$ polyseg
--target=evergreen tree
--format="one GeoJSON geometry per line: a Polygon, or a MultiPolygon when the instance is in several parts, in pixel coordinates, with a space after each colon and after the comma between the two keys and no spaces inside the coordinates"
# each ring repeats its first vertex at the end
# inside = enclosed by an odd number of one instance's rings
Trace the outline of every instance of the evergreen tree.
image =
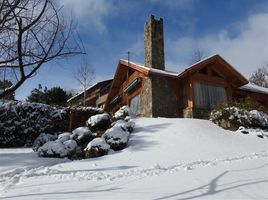
{"type": "Polygon", "coordinates": [[[46,92],[46,101],[48,102],[45,102],[49,105],[61,106],[65,106],[68,99],[68,97],[67,92],[62,89],[63,88],[57,87],[52,87],[51,89],[46,92]]]}
{"type": "Polygon", "coordinates": [[[47,89],[45,86],[44,91],[41,84],[40,85],[39,83],[38,88],[34,88],[31,92],[30,96],[27,97],[26,101],[30,102],[41,103],[46,103],[46,95],[47,89]]]}
{"type": "Polygon", "coordinates": [[[44,90],[40,83],[38,86],[38,88],[34,88],[31,92],[30,96],[27,97],[27,101],[31,102],[42,103],[55,106],[66,106],[67,100],[71,97],[69,93],[68,95],[67,92],[60,87],[52,87],[52,88],[48,90],[45,86],[44,90]]]}

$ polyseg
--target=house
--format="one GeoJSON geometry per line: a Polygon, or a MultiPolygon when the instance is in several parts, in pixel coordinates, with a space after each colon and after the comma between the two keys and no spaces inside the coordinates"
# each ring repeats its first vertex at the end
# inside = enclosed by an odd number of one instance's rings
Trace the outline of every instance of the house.
{"type": "Polygon", "coordinates": [[[144,28],[144,53],[145,65],[139,64],[125,60],[120,60],[117,67],[111,87],[110,91],[107,98],[104,109],[108,112],[114,113],[118,108],[124,105],[129,105],[131,110],[137,115],[149,117],[183,117],[206,118],[213,107],[217,104],[221,102],[242,98],[249,97],[263,105],[268,107],[268,89],[263,88],[250,85],[247,79],[241,74],[229,63],[219,55],[214,55],[200,61],[190,66],[181,72],[172,72],[165,70],[164,47],[163,22],[162,17],[158,20],[151,16],[144,28]]]}
{"type": "Polygon", "coordinates": [[[85,96],[85,106],[89,106],[94,107],[103,108],[107,97],[111,87],[112,79],[111,79],[99,82],[86,89],[85,93],[83,92],[80,93],[67,100],[67,102],[70,106],[75,107],[77,107],[83,105],[84,99],[85,96]]]}

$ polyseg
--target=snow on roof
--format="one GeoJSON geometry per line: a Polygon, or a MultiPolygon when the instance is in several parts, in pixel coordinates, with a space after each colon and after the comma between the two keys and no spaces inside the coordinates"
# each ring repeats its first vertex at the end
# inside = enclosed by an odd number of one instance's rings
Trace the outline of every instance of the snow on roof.
{"type": "MultiPolygon", "coordinates": [[[[68,102],[74,99],[84,93],[84,91],[81,92],[75,95],[66,101],[68,102]]],[[[93,85],[87,88],[86,91],[87,91],[92,88],[98,84],[98,82],[93,85]]]]}
{"type": "MultiPolygon", "coordinates": [[[[189,66],[185,67],[184,71],[185,71],[194,66],[200,63],[213,57],[218,55],[219,54],[215,54],[211,55],[202,59],[201,60],[194,63],[189,66]]],[[[182,71],[180,74],[183,73],[182,71]]]]}
{"type": "Polygon", "coordinates": [[[253,84],[252,83],[248,83],[248,84],[242,86],[238,89],[254,92],[259,93],[268,94],[268,88],[261,87],[253,84]]]}
{"type": "MultiPolygon", "coordinates": [[[[108,79],[103,81],[97,82],[91,86],[90,86],[85,90],[87,91],[94,87],[100,83],[107,81],[113,80],[112,79],[108,79]]],[[[85,92],[83,91],[75,95],[66,101],[69,102],[79,96],[83,94],[85,92]]]]}
{"type": "Polygon", "coordinates": [[[159,74],[171,76],[178,76],[178,74],[179,73],[165,70],[163,70],[153,68],[145,67],[144,65],[129,61],[128,61],[124,59],[119,59],[125,62],[129,62],[129,63],[137,66],[147,70],[150,72],[157,74],[159,74]]]}

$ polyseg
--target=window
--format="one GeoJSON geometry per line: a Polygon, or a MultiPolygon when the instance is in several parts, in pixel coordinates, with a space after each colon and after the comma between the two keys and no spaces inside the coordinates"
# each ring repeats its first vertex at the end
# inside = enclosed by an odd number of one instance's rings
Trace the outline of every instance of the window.
{"type": "Polygon", "coordinates": [[[138,96],[133,97],[130,102],[130,109],[134,114],[138,115],[140,112],[140,95],[136,95],[138,96]]]}
{"type": "Polygon", "coordinates": [[[195,104],[197,106],[195,107],[210,109],[214,107],[217,104],[221,102],[223,102],[227,100],[227,97],[225,88],[220,86],[215,86],[207,84],[201,83],[194,83],[195,104]]]}

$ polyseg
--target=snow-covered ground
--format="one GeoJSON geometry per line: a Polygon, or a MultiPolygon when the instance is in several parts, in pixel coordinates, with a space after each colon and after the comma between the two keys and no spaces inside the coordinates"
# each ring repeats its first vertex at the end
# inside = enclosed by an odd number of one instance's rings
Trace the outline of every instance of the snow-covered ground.
{"type": "Polygon", "coordinates": [[[136,127],[129,140],[129,147],[119,152],[112,152],[108,155],[99,158],[75,161],[71,161],[67,159],[40,158],[29,149],[0,149],[0,199],[112,199],[230,199],[268,199],[268,140],[259,138],[255,135],[245,135],[224,130],[205,120],[156,118],[158,119],[141,118],[135,119],[136,127]]]}

